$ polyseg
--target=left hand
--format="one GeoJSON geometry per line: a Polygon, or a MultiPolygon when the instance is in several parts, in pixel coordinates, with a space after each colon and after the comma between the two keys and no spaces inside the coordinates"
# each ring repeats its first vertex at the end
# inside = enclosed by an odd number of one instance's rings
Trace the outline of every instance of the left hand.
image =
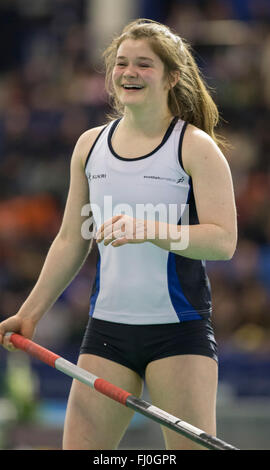
{"type": "Polygon", "coordinates": [[[121,246],[130,243],[142,243],[147,241],[146,234],[146,221],[143,219],[136,219],[124,214],[120,215],[117,215],[106,221],[102,224],[97,232],[96,236],[97,244],[104,240],[104,245],[106,246],[111,243],[115,247],[121,246]]]}

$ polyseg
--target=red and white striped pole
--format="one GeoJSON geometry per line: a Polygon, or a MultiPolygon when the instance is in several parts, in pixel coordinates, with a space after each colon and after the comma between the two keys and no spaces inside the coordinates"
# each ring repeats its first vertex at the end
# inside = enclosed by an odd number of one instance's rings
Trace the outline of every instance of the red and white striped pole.
{"type": "Polygon", "coordinates": [[[9,338],[14,347],[22,350],[52,367],[73,378],[78,380],[110,398],[140,413],[164,426],[165,426],[177,432],[211,450],[238,450],[237,448],[215,437],[210,435],[190,424],[170,414],[159,408],[154,406],[124,390],[103,379],[98,377],[45,348],[18,334],[10,332],[4,335],[9,338]]]}

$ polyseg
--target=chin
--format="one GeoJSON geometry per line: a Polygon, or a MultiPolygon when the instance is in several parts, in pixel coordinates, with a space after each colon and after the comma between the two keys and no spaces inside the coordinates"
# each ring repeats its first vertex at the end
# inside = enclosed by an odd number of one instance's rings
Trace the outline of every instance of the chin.
{"type": "Polygon", "coordinates": [[[124,99],[126,100],[121,100],[121,103],[125,106],[138,105],[142,105],[144,104],[144,100],[140,100],[124,99]]]}
{"type": "Polygon", "coordinates": [[[124,96],[118,98],[120,99],[120,100],[123,105],[130,105],[134,104],[135,105],[139,104],[140,105],[145,103],[145,97],[139,96],[128,96],[122,97],[124,96]]]}
{"type": "Polygon", "coordinates": [[[136,96],[135,94],[133,95],[128,96],[121,93],[119,93],[118,96],[118,98],[122,105],[126,106],[133,105],[143,105],[145,102],[145,96],[136,96]]]}

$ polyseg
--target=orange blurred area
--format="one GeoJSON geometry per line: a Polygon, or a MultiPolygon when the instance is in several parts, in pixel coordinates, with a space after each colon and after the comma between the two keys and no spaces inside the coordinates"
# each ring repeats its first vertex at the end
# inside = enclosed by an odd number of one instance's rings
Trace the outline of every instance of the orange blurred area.
{"type": "Polygon", "coordinates": [[[0,201],[0,239],[22,239],[28,236],[42,236],[49,238],[55,235],[60,225],[62,214],[53,197],[47,194],[39,194],[31,196],[18,196],[4,201],[0,201]]]}

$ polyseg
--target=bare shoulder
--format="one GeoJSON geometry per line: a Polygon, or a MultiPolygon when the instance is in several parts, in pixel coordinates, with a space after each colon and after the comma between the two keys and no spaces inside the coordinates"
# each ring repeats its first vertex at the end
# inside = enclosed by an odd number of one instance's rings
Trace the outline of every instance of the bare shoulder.
{"type": "Polygon", "coordinates": [[[219,164],[227,166],[227,160],[218,146],[209,134],[193,125],[189,124],[186,129],[185,134],[183,141],[182,153],[183,161],[183,165],[186,172],[191,175],[194,171],[195,168],[199,168],[203,166],[207,166],[218,162],[219,164]]]}
{"type": "Polygon", "coordinates": [[[102,125],[102,126],[95,127],[87,130],[81,134],[76,143],[74,150],[74,158],[80,160],[83,167],[84,167],[85,162],[89,152],[99,134],[103,130],[106,125],[102,125]]]}

